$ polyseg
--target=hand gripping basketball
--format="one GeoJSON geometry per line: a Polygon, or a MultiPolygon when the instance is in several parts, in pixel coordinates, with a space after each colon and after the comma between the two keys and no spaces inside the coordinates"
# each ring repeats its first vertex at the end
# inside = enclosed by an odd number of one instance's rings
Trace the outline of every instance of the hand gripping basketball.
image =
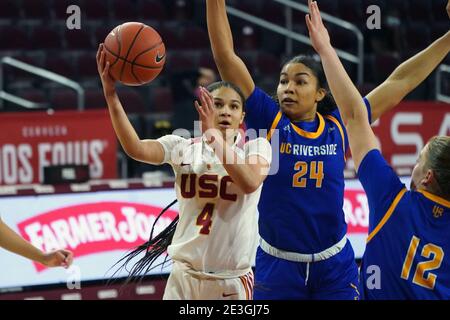
{"type": "Polygon", "coordinates": [[[109,73],[115,79],[126,85],[137,86],[149,83],[157,77],[163,68],[166,58],[165,46],[159,34],[152,28],[144,24],[136,22],[129,22],[118,26],[109,33],[104,42],[105,59],[109,64],[109,73]]]}

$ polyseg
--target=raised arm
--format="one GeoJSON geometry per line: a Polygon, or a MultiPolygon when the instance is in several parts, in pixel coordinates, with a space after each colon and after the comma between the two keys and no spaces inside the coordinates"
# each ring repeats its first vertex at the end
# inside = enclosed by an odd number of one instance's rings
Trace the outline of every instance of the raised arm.
{"type": "MultiPolygon", "coordinates": [[[[200,97],[201,105],[196,102],[194,103],[199,114],[202,125],[202,130],[206,139],[211,142],[210,145],[233,181],[244,193],[248,194],[256,191],[265,179],[269,171],[269,162],[264,158],[257,154],[251,154],[242,159],[223,138],[222,134],[219,130],[214,128],[214,121],[215,113],[214,100],[205,88],[201,88],[200,93],[200,97]]],[[[267,143],[267,150],[259,150],[271,154],[270,144],[265,139],[261,139],[263,143],[267,143]]],[[[263,144],[260,149],[264,149],[263,144]]]]}
{"type": "Polygon", "coordinates": [[[377,148],[377,144],[375,136],[367,120],[368,116],[366,107],[360,94],[349,77],[331,44],[328,32],[323,24],[316,1],[313,2],[309,1],[310,14],[306,16],[306,21],[312,43],[315,50],[320,55],[329,87],[337,104],[347,131],[351,150],[356,169],[358,169],[361,162],[365,155],[371,150],[377,148]]]}
{"type": "Polygon", "coordinates": [[[59,250],[49,253],[45,253],[40,250],[21,237],[11,229],[0,219],[0,247],[29,259],[40,263],[46,266],[51,267],[61,266],[64,267],[69,267],[72,262],[73,256],[72,252],[65,250],[59,250]]]}
{"type": "Polygon", "coordinates": [[[246,98],[250,96],[256,86],[247,68],[242,60],[235,54],[232,35],[226,11],[225,0],[206,0],[207,12],[207,23],[209,36],[214,59],[222,80],[230,82],[234,84],[240,88],[246,98]]]}
{"type": "Polygon", "coordinates": [[[164,150],[161,144],[155,140],[141,140],[138,136],[135,130],[131,124],[125,112],[117,94],[115,87],[115,80],[109,75],[109,62],[106,62],[105,55],[103,48],[103,44],[101,44],[97,53],[97,65],[99,74],[102,82],[104,94],[108,107],[114,130],[126,154],[132,158],[139,161],[154,164],[161,164],[164,159],[164,150]]]}
{"type": "MultiPolygon", "coordinates": [[[[393,72],[384,82],[369,93],[367,97],[371,105],[372,113],[372,121],[378,119],[381,115],[394,107],[408,94],[424,81],[446,56],[450,49],[450,32],[447,33],[435,41],[425,49],[399,65],[393,72]]],[[[447,9],[448,11],[450,7],[450,0],[447,9]]]]}

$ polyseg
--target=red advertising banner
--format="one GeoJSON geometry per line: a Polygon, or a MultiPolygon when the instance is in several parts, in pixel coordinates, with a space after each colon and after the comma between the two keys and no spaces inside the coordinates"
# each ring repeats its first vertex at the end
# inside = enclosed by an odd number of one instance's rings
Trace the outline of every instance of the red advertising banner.
{"type": "MultiPolygon", "coordinates": [[[[178,214],[178,204],[176,203],[156,220],[159,215],[176,197],[175,188],[127,188],[123,190],[117,190],[115,185],[112,189],[97,191],[47,194],[43,195],[37,194],[22,196],[3,196],[0,202],[0,212],[2,220],[16,232],[36,247],[46,252],[65,248],[72,251],[74,256],[74,263],[69,269],[55,268],[48,268],[4,250],[0,250],[0,260],[5,270],[14,270],[14,278],[8,272],[0,273],[0,294],[3,288],[15,288],[23,286],[30,286],[79,282],[104,279],[127,277],[129,272],[115,264],[131,250],[148,241],[152,231],[154,237],[169,225],[178,214]]],[[[162,274],[170,272],[171,262],[160,265],[168,257],[164,254],[155,261],[155,268],[147,272],[151,274],[162,274]]]]}
{"type": "Polygon", "coordinates": [[[345,189],[344,198],[344,208],[345,216],[347,224],[347,233],[350,234],[368,234],[369,218],[369,210],[367,197],[363,189],[359,186],[360,187],[351,187],[345,189]]]}
{"type": "Polygon", "coordinates": [[[430,138],[436,135],[450,135],[450,105],[445,103],[423,102],[403,102],[391,111],[383,115],[373,126],[374,131],[380,142],[383,156],[393,167],[400,168],[412,168],[415,164],[420,151],[430,138]]]}
{"type": "MultiPolygon", "coordinates": [[[[161,213],[162,207],[128,202],[94,202],[60,208],[37,215],[18,224],[18,228],[23,237],[45,252],[49,252],[61,248],[66,248],[76,253],[77,258],[86,255],[115,250],[129,250],[147,241],[157,216],[161,213]]],[[[169,225],[178,213],[169,209],[155,225],[154,235],[158,234],[169,225]]],[[[42,265],[35,263],[35,268],[39,272],[45,269],[42,265]]]]}
{"type": "Polygon", "coordinates": [[[72,164],[77,165],[89,165],[91,179],[115,179],[117,174],[116,163],[117,141],[106,109],[80,112],[74,111],[63,111],[50,114],[43,112],[17,113],[5,113],[0,115],[0,120],[2,132],[0,136],[0,185],[27,184],[43,182],[43,168],[47,166],[72,164]]]}

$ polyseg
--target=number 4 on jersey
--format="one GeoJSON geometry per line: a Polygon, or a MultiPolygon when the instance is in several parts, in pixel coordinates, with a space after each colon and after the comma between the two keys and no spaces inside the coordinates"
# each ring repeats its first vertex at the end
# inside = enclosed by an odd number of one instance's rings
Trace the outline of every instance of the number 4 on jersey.
{"type": "Polygon", "coordinates": [[[212,203],[207,203],[197,218],[196,225],[202,227],[199,232],[202,234],[208,235],[210,232],[211,227],[212,223],[212,217],[214,209],[214,204],[212,203]]]}

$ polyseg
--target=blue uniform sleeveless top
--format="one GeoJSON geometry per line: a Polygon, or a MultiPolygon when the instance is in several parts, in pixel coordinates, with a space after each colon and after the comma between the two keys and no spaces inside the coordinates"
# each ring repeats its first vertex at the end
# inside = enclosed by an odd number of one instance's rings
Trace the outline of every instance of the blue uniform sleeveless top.
{"type": "MultiPolygon", "coordinates": [[[[309,254],[320,252],[337,243],[346,233],[346,226],[343,209],[345,153],[348,147],[347,135],[339,113],[337,109],[329,114],[317,114],[314,121],[293,123],[281,112],[278,104],[258,87],[246,101],[246,125],[248,129],[268,129],[267,139],[271,140],[273,151],[273,161],[270,168],[278,173],[268,176],[264,183],[258,207],[259,213],[259,232],[263,239],[271,245],[283,250],[309,254]]],[[[370,106],[365,98],[367,108],[370,116],[370,106]]]]}
{"type": "Polygon", "coordinates": [[[363,299],[450,299],[450,202],[425,191],[408,191],[378,150],[372,150],[364,158],[358,170],[358,175],[367,195],[370,209],[369,226],[369,234],[361,268],[361,283],[363,299]]]}

